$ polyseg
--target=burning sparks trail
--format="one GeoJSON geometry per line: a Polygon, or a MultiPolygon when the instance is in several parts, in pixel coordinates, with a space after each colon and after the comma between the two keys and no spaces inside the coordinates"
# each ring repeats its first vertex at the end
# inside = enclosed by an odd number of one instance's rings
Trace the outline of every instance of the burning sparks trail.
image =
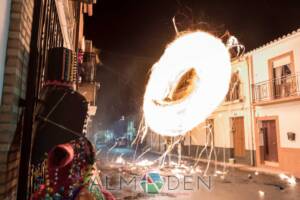
{"type": "Polygon", "coordinates": [[[143,157],[143,156],[151,150],[151,148],[149,148],[141,154],[136,160],[136,161],[143,157]]]}
{"type": "Polygon", "coordinates": [[[131,144],[132,148],[135,144],[136,145],[135,149],[135,153],[134,154],[133,159],[136,160],[136,156],[139,144],[142,143],[146,136],[148,131],[148,127],[147,124],[145,124],[144,116],[143,116],[138,129],[136,138],[135,138],[131,144]]]}
{"type": "MultiPolygon", "coordinates": [[[[139,127],[137,136],[131,145],[136,145],[134,156],[135,162],[148,152],[149,150],[143,153],[136,159],[138,146],[142,143],[148,131],[148,128],[166,138],[180,136],[178,139],[166,145],[167,148],[160,158],[152,162],[160,164],[160,168],[164,166],[166,157],[169,156],[169,164],[171,163],[170,154],[176,145],[180,144],[186,134],[204,121],[217,107],[223,100],[228,91],[229,84],[231,76],[231,67],[229,49],[235,48],[238,56],[244,54],[244,46],[240,45],[237,39],[227,33],[228,39],[225,46],[221,40],[208,33],[200,31],[183,33],[178,33],[175,21],[173,17],[173,23],[178,37],[168,46],[160,59],[152,68],[150,78],[146,87],[143,108],[144,114],[139,127]]],[[[203,172],[206,176],[211,163],[212,157],[214,157],[215,163],[215,174],[217,174],[217,157],[214,142],[212,126],[210,125],[203,127],[208,130],[205,143],[205,147],[199,152],[198,147],[196,154],[197,159],[195,165],[191,167],[194,172],[204,152],[206,152],[207,165],[203,172]]],[[[237,83],[233,83],[235,84],[228,95],[233,96],[233,89],[237,83]]],[[[177,154],[181,157],[181,147],[177,154]]],[[[225,172],[225,165],[224,163],[223,173],[225,172]]],[[[226,161],[224,152],[224,162],[226,161]]],[[[180,160],[178,165],[180,167],[180,160]]]]}
{"type": "Polygon", "coordinates": [[[108,153],[112,151],[117,145],[117,141],[107,152],[108,153]]]}
{"type": "MultiPolygon", "coordinates": [[[[163,167],[165,163],[165,159],[171,152],[178,143],[181,142],[181,141],[183,137],[182,136],[174,142],[169,144],[167,147],[166,151],[155,161],[158,161],[159,162],[161,167],[163,167]]],[[[171,159],[169,159],[169,162],[172,162],[171,161],[171,159]]],[[[169,164],[171,164],[169,163],[167,163],[169,164]]]]}
{"type": "Polygon", "coordinates": [[[108,162],[108,156],[111,151],[117,146],[117,142],[109,149],[108,150],[106,153],[106,159],[108,162]]]}
{"type": "Polygon", "coordinates": [[[197,31],[195,32],[187,33],[180,36],[172,43],[167,47],[163,55],[157,63],[153,66],[150,78],[146,88],[143,105],[145,121],[149,128],[155,132],[164,136],[175,136],[184,135],[206,119],[222,101],[228,90],[231,71],[230,58],[228,50],[221,40],[205,32],[197,31]]]}
{"type": "MultiPolygon", "coordinates": [[[[197,156],[197,160],[194,166],[196,167],[198,164],[202,156],[203,152],[208,150],[208,146],[210,149],[210,151],[207,157],[207,161],[208,160],[206,168],[204,172],[204,175],[207,175],[207,172],[209,168],[211,161],[212,153],[214,153],[214,157],[215,161],[216,164],[217,159],[216,152],[214,145],[213,139],[212,126],[213,125],[209,124],[205,127],[208,131],[208,136],[206,141],[205,146],[197,156]]],[[[217,171],[217,165],[215,164],[215,171],[217,171]]]]}

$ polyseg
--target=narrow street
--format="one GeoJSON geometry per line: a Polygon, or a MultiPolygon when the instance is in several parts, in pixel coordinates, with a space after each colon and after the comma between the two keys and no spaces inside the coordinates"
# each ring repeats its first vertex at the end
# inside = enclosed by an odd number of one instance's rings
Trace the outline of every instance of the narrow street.
{"type": "MultiPolygon", "coordinates": [[[[157,164],[150,166],[141,166],[137,165],[133,167],[131,166],[134,154],[134,150],[127,148],[115,148],[108,152],[107,146],[101,146],[100,151],[97,156],[98,160],[98,166],[101,171],[103,184],[120,200],[139,199],[152,200],[150,199],[171,200],[182,200],[189,199],[193,200],[204,199],[214,200],[233,199],[240,199],[251,200],[255,199],[278,200],[295,200],[300,199],[300,184],[292,185],[282,179],[278,176],[238,170],[230,167],[226,168],[227,174],[223,175],[219,172],[218,176],[212,176],[212,187],[209,192],[205,187],[197,187],[197,177],[202,175],[196,172],[192,172],[188,166],[193,166],[194,161],[183,161],[183,165],[179,167],[174,166],[170,167],[166,167],[160,170],[157,164]],[[165,183],[161,191],[157,194],[148,194],[143,191],[139,184],[139,180],[145,173],[154,170],[164,177],[165,183]],[[120,188],[120,175],[129,182],[134,177],[138,177],[135,185],[132,181],[129,185],[123,184],[120,188]],[[179,184],[176,178],[171,178],[167,179],[168,176],[175,176],[179,178],[179,184]],[[186,177],[186,184],[184,184],[184,177],[186,177]],[[188,182],[192,182],[187,184],[187,176],[188,182]]],[[[158,158],[158,154],[148,153],[139,159],[150,162],[158,158]]],[[[202,163],[199,169],[203,169],[207,166],[202,163]]],[[[171,160],[175,163],[177,161],[175,158],[171,160]]],[[[220,166],[217,169],[221,170],[224,168],[220,166]]],[[[214,170],[214,165],[209,168],[214,170]]]]}
{"type": "Polygon", "coordinates": [[[260,0],[242,1],[234,0],[222,1],[202,0],[0,0],[0,200],[214,200],[300,200],[300,1],[282,1],[260,0]]]}

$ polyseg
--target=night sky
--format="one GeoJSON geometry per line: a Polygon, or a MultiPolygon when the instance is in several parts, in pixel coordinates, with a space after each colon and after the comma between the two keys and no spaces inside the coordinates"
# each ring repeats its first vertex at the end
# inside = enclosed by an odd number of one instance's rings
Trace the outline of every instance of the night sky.
{"type": "Polygon", "coordinates": [[[290,0],[238,0],[234,1],[178,0],[99,0],[94,9],[94,16],[85,18],[85,35],[87,39],[93,40],[95,46],[101,50],[102,67],[98,69],[97,78],[101,85],[98,97],[97,123],[101,123],[103,128],[109,127],[115,121],[120,119],[121,115],[131,115],[139,113],[149,68],[159,58],[167,44],[175,38],[175,32],[172,23],[172,18],[176,15],[178,30],[182,31],[195,28],[204,30],[220,36],[227,30],[233,35],[237,37],[241,43],[245,45],[247,51],[260,46],[276,38],[300,28],[300,1],[290,0]]]}

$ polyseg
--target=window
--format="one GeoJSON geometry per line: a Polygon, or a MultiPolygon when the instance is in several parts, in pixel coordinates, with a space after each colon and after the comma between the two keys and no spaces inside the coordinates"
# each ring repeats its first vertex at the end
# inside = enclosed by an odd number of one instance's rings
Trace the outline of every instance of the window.
{"type": "Polygon", "coordinates": [[[271,61],[271,73],[272,83],[271,85],[274,99],[275,98],[280,98],[289,96],[293,94],[296,87],[295,86],[295,79],[293,75],[293,65],[291,55],[293,54],[289,53],[283,55],[276,58],[271,61]]]}

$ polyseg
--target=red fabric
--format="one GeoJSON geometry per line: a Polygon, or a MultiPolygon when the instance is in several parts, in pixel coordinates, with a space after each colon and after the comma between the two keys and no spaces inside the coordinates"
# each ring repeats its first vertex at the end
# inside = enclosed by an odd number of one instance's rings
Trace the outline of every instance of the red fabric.
{"type": "MultiPolygon", "coordinates": [[[[68,186],[73,184],[74,179],[72,178],[79,179],[83,177],[76,177],[68,178],[70,168],[73,164],[75,156],[73,147],[71,144],[67,143],[68,144],[61,144],[56,146],[49,152],[48,157],[48,172],[50,179],[50,187],[53,188],[53,193],[56,193],[61,187],[68,188],[68,186]],[[54,177],[55,177],[55,173],[57,173],[58,180],[56,185],[52,184],[55,182],[54,177]],[[56,171],[57,167],[60,170],[56,171]]],[[[45,185],[41,185],[38,191],[37,191],[32,195],[31,200],[40,200],[44,198],[46,193],[46,189],[45,185]]],[[[105,197],[106,200],[116,200],[116,198],[108,191],[103,188],[101,191],[105,197]]],[[[79,165],[79,166],[83,171],[86,166],[82,164],[83,165],[79,165]]],[[[83,151],[87,153],[88,148],[83,151]]],[[[65,197],[69,194],[65,193],[64,195],[65,197]]],[[[67,192],[66,189],[65,192],[67,192]]]]}
{"type": "MultiPolygon", "coordinates": [[[[61,144],[56,146],[49,152],[48,163],[48,169],[51,185],[54,191],[55,192],[59,190],[62,187],[66,188],[67,186],[72,185],[73,180],[69,178],[68,178],[70,167],[71,169],[73,158],[74,160],[74,152],[73,148],[70,144],[66,143],[68,144],[61,144]],[[57,156],[55,152],[57,152],[57,150],[64,152],[67,156],[57,161],[57,156]],[[56,185],[52,184],[56,181],[54,179],[55,175],[55,171],[58,167],[58,180],[56,185]]],[[[69,195],[66,192],[65,195],[69,195]]]]}
{"type": "Polygon", "coordinates": [[[71,163],[74,157],[74,151],[72,145],[68,144],[61,144],[56,146],[49,152],[48,161],[48,166],[49,170],[53,169],[54,168],[58,168],[60,169],[66,166],[71,163]],[[63,160],[59,160],[59,163],[55,163],[54,160],[57,155],[55,155],[55,151],[59,149],[61,151],[65,152],[67,156],[62,159],[63,160]]]}
{"type": "Polygon", "coordinates": [[[105,197],[106,200],[116,200],[116,199],[110,192],[103,188],[102,190],[101,188],[101,191],[105,197]]]}
{"type": "Polygon", "coordinates": [[[38,191],[37,191],[32,195],[30,199],[33,200],[39,200],[43,198],[45,196],[46,192],[46,187],[45,185],[41,185],[38,191]]]}

